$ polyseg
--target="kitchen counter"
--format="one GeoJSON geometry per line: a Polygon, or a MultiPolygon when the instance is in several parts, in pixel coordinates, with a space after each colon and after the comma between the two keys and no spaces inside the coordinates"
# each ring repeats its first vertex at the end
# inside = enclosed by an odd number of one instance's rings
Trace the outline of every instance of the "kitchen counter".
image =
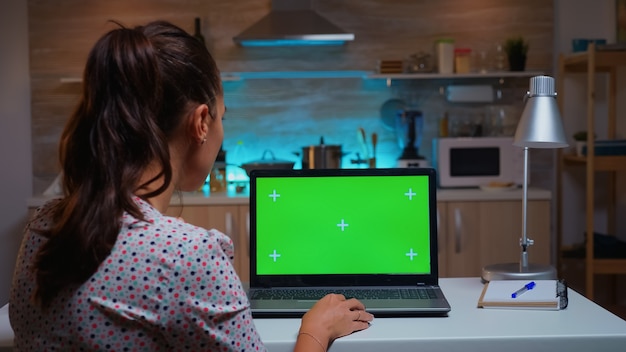
{"type": "MultiPolygon", "coordinates": [[[[205,190],[196,192],[182,193],[179,196],[175,194],[172,198],[171,205],[249,205],[249,195],[247,190],[241,193],[235,192],[233,188],[225,192],[211,193],[205,190]]],[[[507,189],[492,191],[486,191],[476,188],[466,188],[462,189],[437,189],[437,201],[488,201],[517,200],[521,201],[523,192],[521,188],[511,190],[507,189]]],[[[550,191],[541,189],[531,188],[528,192],[529,200],[550,200],[552,195],[550,191]]],[[[27,200],[27,204],[29,208],[37,207],[43,204],[48,200],[60,196],[35,196],[27,200]]]]}

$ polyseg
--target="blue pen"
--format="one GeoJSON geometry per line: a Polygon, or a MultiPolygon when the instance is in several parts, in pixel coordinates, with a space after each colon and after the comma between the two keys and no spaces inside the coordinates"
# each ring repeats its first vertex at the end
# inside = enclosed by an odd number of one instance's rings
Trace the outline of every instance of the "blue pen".
{"type": "Polygon", "coordinates": [[[521,288],[515,292],[511,294],[512,299],[513,298],[516,298],[525,292],[534,288],[535,284],[536,285],[534,281],[532,281],[525,285],[521,288]]]}

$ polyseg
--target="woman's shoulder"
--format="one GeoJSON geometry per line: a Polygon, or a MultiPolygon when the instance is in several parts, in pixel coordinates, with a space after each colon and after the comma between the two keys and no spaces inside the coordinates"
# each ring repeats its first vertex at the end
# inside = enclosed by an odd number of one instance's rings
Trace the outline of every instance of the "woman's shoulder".
{"type": "Polygon", "coordinates": [[[62,200],[62,198],[55,198],[47,201],[43,204],[36,208],[28,223],[28,229],[44,230],[48,228],[52,225],[53,221],[53,215],[56,208],[58,207],[62,200]]]}
{"type": "Polygon", "coordinates": [[[184,246],[191,245],[195,243],[209,243],[218,244],[225,249],[232,246],[232,242],[228,236],[221,232],[215,229],[206,229],[186,222],[181,218],[164,215],[153,209],[142,209],[146,221],[139,220],[126,213],[124,216],[122,230],[120,234],[122,238],[132,239],[133,241],[137,241],[169,246],[175,245],[184,246]]]}

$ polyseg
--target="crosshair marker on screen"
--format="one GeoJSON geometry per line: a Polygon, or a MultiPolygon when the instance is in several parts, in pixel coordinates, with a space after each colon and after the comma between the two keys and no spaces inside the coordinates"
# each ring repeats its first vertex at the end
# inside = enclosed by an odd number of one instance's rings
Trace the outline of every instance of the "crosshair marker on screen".
{"type": "Polygon", "coordinates": [[[274,189],[272,194],[269,194],[269,197],[273,198],[273,202],[276,202],[276,198],[280,197],[280,194],[277,194],[275,189],[274,189]]]}
{"type": "Polygon", "coordinates": [[[413,251],[412,247],[408,253],[406,253],[406,256],[409,256],[411,261],[413,261],[413,257],[417,256],[418,254],[414,252],[413,251]]]}
{"type": "Polygon", "coordinates": [[[282,256],[281,255],[276,253],[278,252],[274,249],[273,253],[268,256],[271,257],[272,257],[274,262],[276,262],[278,257],[282,256]]]}
{"type": "Polygon", "coordinates": [[[344,218],[343,220],[342,218],[341,223],[337,224],[338,227],[341,227],[341,230],[342,232],[346,229],[344,228],[349,226],[349,224],[345,223],[344,218]]]}

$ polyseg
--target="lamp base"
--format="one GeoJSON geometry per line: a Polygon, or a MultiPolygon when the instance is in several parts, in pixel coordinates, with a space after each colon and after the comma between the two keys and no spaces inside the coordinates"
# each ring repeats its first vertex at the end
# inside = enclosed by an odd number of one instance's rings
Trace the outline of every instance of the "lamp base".
{"type": "Polygon", "coordinates": [[[546,280],[557,279],[557,274],[555,268],[549,265],[529,264],[528,270],[523,272],[520,269],[520,263],[502,263],[500,264],[496,264],[485,266],[482,271],[482,276],[481,278],[483,282],[488,282],[494,280],[546,280]]]}

